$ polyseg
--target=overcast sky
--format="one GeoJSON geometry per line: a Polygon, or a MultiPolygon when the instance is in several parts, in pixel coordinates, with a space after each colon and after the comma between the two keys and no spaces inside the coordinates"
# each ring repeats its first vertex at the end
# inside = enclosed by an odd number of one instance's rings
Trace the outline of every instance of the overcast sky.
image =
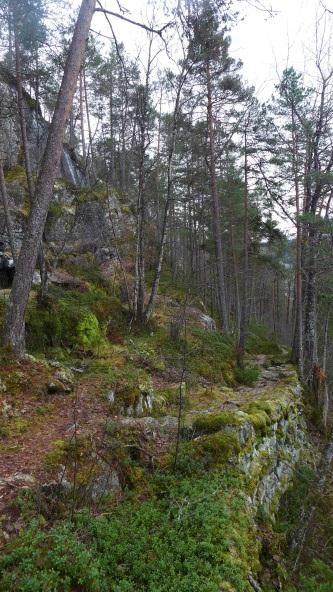
{"type": "MultiPolygon", "coordinates": [[[[313,70],[313,59],[316,45],[315,38],[316,21],[323,13],[321,0],[272,0],[271,4],[276,11],[275,15],[271,18],[254,8],[248,6],[244,11],[246,15],[243,21],[236,26],[233,35],[233,50],[242,60],[244,64],[244,74],[250,83],[254,84],[260,94],[265,96],[269,95],[278,78],[278,74],[287,66],[291,66],[310,75],[313,70]]],[[[327,0],[325,4],[327,8],[333,9],[333,0],[327,0]]],[[[326,26],[332,26],[333,19],[329,18],[326,26]]],[[[322,32],[323,20],[320,27],[322,32]]]]}
{"type": "MultiPolygon", "coordinates": [[[[297,69],[311,73],[311,51],[313,56],[315,45],[315,25],[318,14],[322,13],[322,1],[325,3],[326,7],[333,10],[333,0],[261,0],[263,4],[272,6],[275,12],[274,16],[270,17],[264,12],[252,6],[256,0],[240,0],[238,4],[244,17],[242,21],[237,24],[232,32],[232,54],[244,61],[243,73],[248,82],[256,87],[260,97],[265,99],[270,96],[278,79],[278,74],[288,65],[292,65],[297,69]]],[[[123,42],[128,52],[134,55],[138,52],[138,48],[144,46],[146,42],[145,33],[136,27],[123,23],[115,18],[111,17],[117,37],[123,42]]],[[[151,6],[148,0],[121,0],[121,4],[130,11],[130,15],[133,19],[147,22],[147,16],[151,15],[151,6]]],[[[103,15],[96,15],[93,22],[92,28],[109,35],[109,29],[103,15]]],[[[111,10],[117,11],[117,0],[102,0],[103,5],[111,10]]]]}

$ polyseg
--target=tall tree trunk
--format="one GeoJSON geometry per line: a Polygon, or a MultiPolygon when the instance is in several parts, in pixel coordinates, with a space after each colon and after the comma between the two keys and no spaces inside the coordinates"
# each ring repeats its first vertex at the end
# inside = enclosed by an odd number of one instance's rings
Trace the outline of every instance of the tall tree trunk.
{"type": "Polygon", "coordinates": [[[8,197],[2,162],[0,159],[0,189],[4,211],[6,225],[10,247],[15,266],[17,258],[15,246],[14,235],[12,222],[8,200],[8,197]]]}
{"type": "Polygon", "coordinates": [[[171,136],[169,143],[167,173],[167,193],[164,212],[158,260],[153,283],[147,307],[145,313],[145,321],[148,322],[151,317],[156,299],[163,265],[165,248],[167,239],[167,233],[170,209],[172,198],[172,187],[173,183],[172,176],[172,161],[174,152],[177,133],[177,126],[181,93],[186,78],[186,74],[183,73],[178,87],[173,114],[171,136]]]}
{"type": "Polygon", "coordinates": [[[74,118],[73,108],[72,108],[70,113],[69,132],[69,145],[71,149],[75,149],[76,145],[75,131],[74,118]]]}
{"type": "Polygon", "coordinates": [[[329,321],[330,315],[330,310],[328,309],[326,316],[324,330],[324,338],[323,357],[322,366],[324,377],[324,382],[322,396],[321,407],[321,411],[322,423],[325,430],[327,429],[328,414],[329,408],[329,396],[327,376],[327,366],[328,344],[329,321]]]}
{"type": "Polygon", "coordinates": [[[22,78],[20,48],[19,46],[17,30],[15,26],[15,12],[13,12],[14,30],[15,60],[17,95],[18,109],[20,126],[22,143],[25,168],[28,190],[30,201],[31,203],[33,201],[34,191],[31,162],[30,157],[26,123],[22,78]]]}
{"type": "Polygon", "coordinates": [[[80,117],[81,137],[82,155],[84,164],[84,168],[87,179],[89,184],[89,175],[87,167],[87,152],[86,147],[84,115],[84,93],[83,72],[81,67],[79,78],[79,91],[80,113],[80,117]]]}
{"type": "Polygon", "coordinates": [[[120,145],[119,150],[120,154],[119,159],[120,157],[120,188],[122,192],[126,192],[127,186],[127,178],[126,171],[127,173],[126,158],[126,113],[122,104],[121,117],[121,126],[120,141],[119,139],[120,145]]]}
{"type": "MultiPolygon", "coordinates": [[[[86,74],[84,66],[83,69],[83,80],[84,94],[86,113],[87,122],[88,130],[89,146],[87,156],[88,159],[90,151],[90,161],[89,171],[91,172],[92,180],[96,182],[96,177],[94,165],[94,157],[93,140],[90,115],[89,108],[88,93],[87,89],[86,74]]],[[[88,167],[88,163],[86,166],[88,167]]]]}
{"type": "Polygon", "coordinates": [[[54,113],[48,135],[47,142],[37,181],[35,194],[18,262],[11,293],[7,316],[5,342],[12,347],[16,354],[23,355],[25,347],[24,319],[37,258],[44,229],[49,205],[52,197],[53,188],[58,172],[63,145],[63,138],[72,103],[83,58],[91,21],[96,5],[96,0],[83,0],[74,32],[54,113]]]}
{"type": "Polygon", "coordinates": [[[217,283],[219,312],[222,331],[227,333],[229,329],[228,315],[227,311],[224,267],[222,245],[221,219],[221,215],[219,199],[217,188],[215,156],[215,135],[213,119],[212,85],[211,78],[210,63],[208,62],[206,66],[207,96],[207,113],[210,163],[209,162],[210,174],[210,183],[212,202],[213,232],[215,247],[215,251],[217,274],[217,283]]]}
{"type": "Polygon", "coordinates": [[[235,286],[235,304],[236,320],[237,336],[240,337],[241,317],[241,304],[240,300],[239,279],[238,281],[239,274],[239,270],[236,252],[235,248],[234,231],[234,226],[232,222],[231,224],[230,231],[232,252],[233,266],[235,286]]]}
{"type": "MultiPolygon", "coordinates": [[[[30,202],[31,205],[33,203],[35,190],[34,185],[27,132],[26,119],[26,108],[24,103],[21,62],[21,56],[18,38],[17,29],[15,25],[15,7],[13,10],[14,32],[15,58],[16,81],[17,93],[18,109],[22,143],[24,160],[28,191],[30,202]]],[[[42,294],[46,292],[47,275],[45,266],[44,247],[41,241],[39,256],[38,254],[40,268],[41,282],[41,290],[42,294]]],[[[36,88],[36,101],[38,106],[38,91],[36,88]]],[[[37,137],[37,147],[38,145],[39,137],[37,137]]]]}
{"type": "Polygon", "coordinates": [[[109,165],[110,183],[113,187],[115,183],[115,155],[114,136],[113,105],[114,99],[113,76],[111,71],[110,74],[110,79],[109,112],[109,142],[110,146],[109,151],[110,156],[109,157],[109,165]]]}
{"type": "Polygon", "coordinates": [[[316,262],[317,244],[318,238],[316,229],[311,226],[308,235],[307,279],[306,290],[305,296],[306,300],[305,317],[305,349],[306,371],[306,379],[311,389],[312,387],[313,375],[313,371],[318,362],[317,329],[317,266],[316,262]]]}
{"type": "Polygon", "coordinates": [[[295,357],[297,361],[299,376],[302,381],[304,377],[304,358],[303,335],[303,301],[302,278],[302,234],[301,211],[299,179],[298,162],[298,146],[295,128],[295,114],[292,106],[292,121],[293,131],[292,135],[293,165],[294,182],[295,188],[296,210],[296,326],[295,324],[296,338],[294,341],[296,348],[295,357]]]}
{"type": "Polygon", "coordinates": [[[145,247],[146,239],[145,235],[146,217],[146,165],[145,161],[148,147],[150,142],[149,137],[149,99],[150,77],[152,61],[151,53],[152,49],[152,38],[150,39],[147,63],[147,67],[144,87],[138,89],[138,110],[139,148],[139,174],[138,187],[137,210],[136,239],[135,285],[134,296],[134,317],[140,323],[145,322],[145,247]]]}
{"type": "Polygon", "coordinates": [[[145,196],[144,192],[145,178],[144,164],[145,150],[144,142],[141,146],[141,152],[139,172],[139,180],[137,206],[137,228],[136,232],[137,236],[136,245],[136,256],[135,279],[134,310],[134,316],[139,322],[143,322],[144,314],[145,281],[145,259],[144,255],[145,245],[145,237],[144,232],[146,208],[145,207],[145,196]]]}
{"type": "Polygon", "coordinates": [[[245,343],[248,320],[248,286],[249,264],[249,206],[248,183],[248,165],[247,142],[247,130],[245,127],[244,138],[245,161],[244,164],[244,257],[243,280],[243,289],[242,310],[237,355],[238,364],[242,365],[245,352],[245,343]]]}

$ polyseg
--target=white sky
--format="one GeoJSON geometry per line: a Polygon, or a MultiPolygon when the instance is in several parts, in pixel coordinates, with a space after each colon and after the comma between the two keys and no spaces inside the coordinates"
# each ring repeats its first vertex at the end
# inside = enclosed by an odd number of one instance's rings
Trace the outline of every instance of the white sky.
{"type": "MultiPolygon", "coordinates": [[[[321,0],[272,0],[271,4],[276,12],[275,16],[271,18],[254,8],[248,6],[244,11],[246,15],[244,20],[236,26],[232,36],[234,54],[242,59],[244,66],[244,74],[250,83],[255,85],[259,94],[266,97],[270,95],[273,88],[278,80],[278,76],[286,66],[293,66],[298,70],[310,74],[312,69],[315,46],[315,32],[317,17],[323,13],[321,0]]],[[[333,0],[325,0],[325,6],[333,11],[333,0]]]]}
{"type": "MultiPolygon", "coordinates": [[[[311,54],[314,50],[315,42],[315,25],[318,15],[322,10],[322,1],[328,9],[333,10],[333,0],[260,0],[263,4],[272,6],[276,14],[272,17],[252,6],[255,0],[239,0],[235,3],[244,19],[236,25],[232,33],[232,52],[233,56],[241,59],[243,63],[243,73],[245,78],[250,84],[255,86],[260,98],[267,99],[271,94],[278,79],[278,75],[288,65],[292,66],[301,71],[311,72],[311,54]]],[[[110,17],[118,39],[123,42],[128,52],[134,56],[146,45],[146,33],[138,28],[120,21],[114,17],[110,17]]],[[[129,17],[146,23],[152,12],[152,7],[148,0],[121,0],[121,4],[130,12],[129,17]]],[[[93,21],[92,28],[105,34],[109,35],[109,28],[103,15],[96,15],[93,21]]],[[[118,11],[116,0],[102,0],[103,5],[113,11],[118,11]]],[[[167,64],[165,56],[162,63],[167,64]]]]}

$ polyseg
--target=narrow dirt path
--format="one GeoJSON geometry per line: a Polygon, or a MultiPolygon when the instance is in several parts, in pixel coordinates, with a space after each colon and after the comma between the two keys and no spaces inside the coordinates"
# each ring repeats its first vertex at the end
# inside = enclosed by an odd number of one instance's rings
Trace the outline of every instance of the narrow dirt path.
{"type": "MultiPolygon", "coordinates": [[[[91,381],[87,381],[77,385],[73,393],[68,395],[55,395],[46,403],[44,411],[38,400],[26,399],[18,419],[20,423],[28,421],[29,423],[22,433],[12,435],[5,439],[0,449],[0,511],[16,494],[19,489],[37,482],[42,483],[48,478],[45,463],[45,455],[52,450],[54,441],[70,439],[73,433],[75,423],[77,435],[83,432],[97,433],[105,421],[107,413],[107,406],[91,381]],[[39,413],[42,408],[43,414],[39,413]]],[[[17,421],[16,417],[12,421],[17,421]]]]}

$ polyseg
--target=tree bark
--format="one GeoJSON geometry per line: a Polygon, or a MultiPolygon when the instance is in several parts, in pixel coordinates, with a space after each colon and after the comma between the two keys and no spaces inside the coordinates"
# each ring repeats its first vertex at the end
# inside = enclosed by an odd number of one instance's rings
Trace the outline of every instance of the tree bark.
{"type": "Polygon", "coordinates": [[[237,353],[237,361],[239,365],[242,365],[245,352],[245,343],[248,320],[248,286],[249,264],[249,206],[248,183],[248,165],[247,142],[247,130],[245,127],[244,138],[244,148],[245,152],[244,171],[244,257],[243,280],[243,292],[242,307],[241,320],[237,353]]]}
{"type": "Polygon", "coordinates": [[[63,138],[72,103],[83,58],[90,25],[96,4],[96,0],[83,0],[75,28],[57,100],[37,181],[35,194],[18,262],[11,293],[6,322],[6,329],[5,342],[12,347],[17,355],[23,355],[25,348],[25,333],[24,318],[39,250],[47,215],[48,207],[52,197],[54,183],[58,173],[63,144],[63,138]]]}
{"type": "Polygon", "coordinates": [[[234,233],[234,226],[232,222],[230,228],[230,233],[232,254],[233,266],[235,286],[235,308],[236,324],[237,336],[240,337],[241,319],[241,309],[240,294],[238,276],[239,278],[239,270],[236,252],[235,246],[234,233]]]}
{"type": "Polygon", "coordinates": [[[88,168],[88,161],[86,164],[87,170],[89,167],[89,171],[93,174],[91,174],[93,182],[97,181],[96,180],[95,168],[94,164],[95,160],[94,156],[93,139],[91,124],[90,114],[89,109],[88,92],[87,88],[86,75],[85,69],[83,66],[83,77],[84,95],[86,112],[87,124],[88,128],[89,148],[88,146],[87,160],[90,152],[90,165],[88,168]]]}
{"type": "Polygon", "coordinates": [[[172,161],[174,152],[177,133],[177,126],[181,93],[186,77],[186,73],[182,75],[178,86],[173,116],[170,142],[169,145],[167,171],[167,193],[164,212],[161,237],[158,260],[153,283],[147,307],[145,313],[145,321],[148,322],[151,317],[156,299],[161,275],[164,258],[165,247],[167,239],[167,232],[169,220],[169,216],[172,199],[172,187],[173,183],[172,176],[172,161]]]}
{"type": "Polygon", "coordinates": [[[139,144],[139,170],[137,206],[136,241],[135,283],[134,292],[134,317],[140,323],[145,322],[145,249],[146,239],[145,232],[147,211],[146,200],[146,160],[147,150],[150,144],[149,133],[149,103],[150,79],[152,60],[151,54],[152,48],[152,38],[149,45],[145,83],[144,87],[139,87],[137,100],[138,100],[137,110],[138,116],[139,144]]]}
{"type": "Polygon", "coordinates": [[[0,159],[0,189],[4,210],[5,220],[7,229],[8,237],[12,255],[15,265],[16,265],[17,256],[16,253],[14,237],[12,221],[9,207],[7,190],[2,163],[0,159]]]}
{"type": "Polygon", "coordinates": [[[324,377],[324,381],[322,393],[321,408],[321,412],[322,424],[325,432],[327,428],[329,405],[329,394],[327,376],[327,366],[328,344],[329,322],[330,310],[328,310],[326,315],[324,331],[324,338],[323,357],[322,366],[324,377]]]}
{"type": "Polygon", "coordinates": [[[81,138],[82,154],[84,165],[84,169],[87,180],[89,185],[89,175],[87,165],[88,165],[87,160],[87,155],[86,144],[84,124],[84,89],[83,78],[82,67],[79,76],[79,92],[80,112],[80,116],[81,138]]]}
{"type": "Polygon", "coordinates": [[[32,170],[29,149],[26,124],[25,110],[23,92],[20,49],[17,32],[15,25],[15,14],[13,11],[14,31],[15,60],[17,95],[18,108],[22,142],[26,176],[30,201],[33,202],[34,190],[32,175],[32,170]]]}
{"type": "Polygon", "coordinates": [[[314,375],[313,371],[318,362],[317,327],[317,269],[316,256],[318,248],[317,242],[318,242],[317,230],[311,226],[309,230],[308,239],[307,283],[305,296],[306,300],[305,319],[305,353],[307,381],[311,389],[313,386],[314,375]]]}
{"type": "Polygon", "coordinates": [[[292,105],[292,121],[293,131],[292,136],[293,166],[296,206],[296,324],[295,328],[296,332],[296,337],[295,341],[296,347],[296,358],[300,380],[303,380],[304,376],[303,325],[303,301],[302,278],[302,233],[300,195],[299,182],[298,161],[298,147],[295,126],[295,113],[292,105]]]}
{"type": "Polygon", "coordinates": [[[219,198],[217,188],[215,157],[215,136],[213,120],[212,85],[210,66],[209,61],[206,65],[207,95],[207,110],[208,130],[209,146],[210,168],[210,183],[212,202],[213,226],[213,233],[215,246],[215,250],[217,274],[217,281],[219,312],[222,331],[227,333],[229,329],[228,315],[227,311],[224,268],[222,245],[221,216],[219,198]]]}

